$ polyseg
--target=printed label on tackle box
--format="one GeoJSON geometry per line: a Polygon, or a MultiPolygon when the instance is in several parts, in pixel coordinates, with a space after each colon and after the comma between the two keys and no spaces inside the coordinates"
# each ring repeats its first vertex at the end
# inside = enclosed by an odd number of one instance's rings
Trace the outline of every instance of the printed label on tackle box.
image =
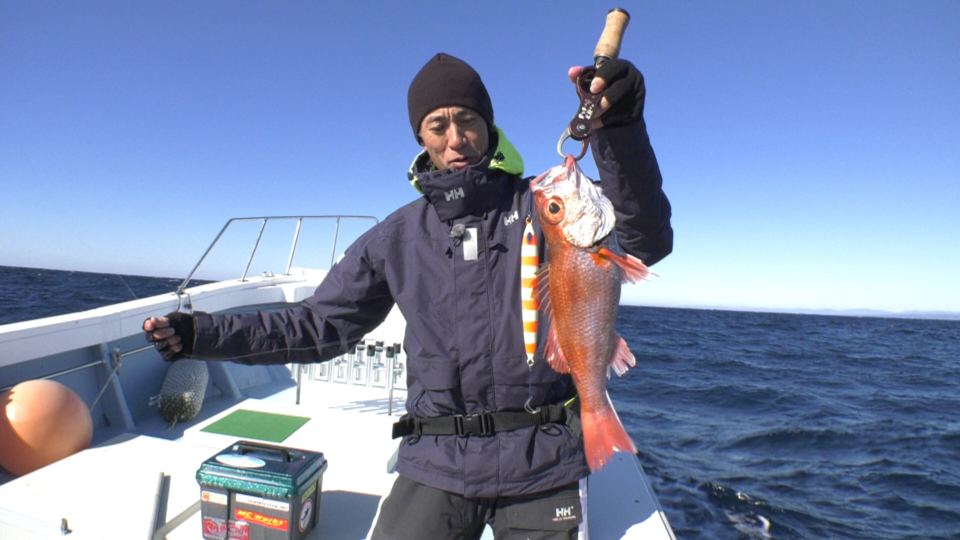
{"type": "MultiPolygon", "coordinates": [[[[203,533],[205,537],[209,537],[221,540],[227,538],[227,524],[225,520],[211,517],[203,517],[203,533]]],[[[229,538],[232,540],[249,540],[249,524],[243,521],[235,521],[231,520],[229,524],[229,538]]]]}
{"type": "Polygon", "coordinates": [[[299,520],[299,524],[300,532],[305,532],[311,523],[312,511],[312,500],[307,500],[303,505],[300,516],[299,520]]]}
{"type": "Polygon", "coordinates": [[[269,528],[285,531],[289,530],[289,521],[285,519],[266,515],[253,511],[242,509],[236,509],[234,514],[237,519],[251,523],[258,524],[263,526],[269,528]]]}
{"type": "Polygon", "coordinates": [[[204,490],[201,494],[201,501],[226,506],[228,502],[228,498],[226,494],[222,493],[218,493],[204,490]]]}
{"type": "Polygon", "coordinates": [[[256,506],[285,512],[289,512],[291,506],[287,502],[262,498],[241,493],[236,493],[236,500],[238,503],[256,506]]]}

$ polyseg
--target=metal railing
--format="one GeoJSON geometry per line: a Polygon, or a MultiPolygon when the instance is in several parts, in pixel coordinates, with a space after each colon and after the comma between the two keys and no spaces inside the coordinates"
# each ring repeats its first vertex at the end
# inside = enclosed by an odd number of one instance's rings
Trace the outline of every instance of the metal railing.
{"type": "MultiPolygon", "coordinates": [[[[289,275],[300,237],[301,228],[304,220],[334,220],[335,222],[330,263],[331,268],[335,262],[341,220],[372,220],[376,225],[380,221],[373,216],[337,215],[320,215],[318,216],[279,216],[235,218],[229,220],[176,291],[178,297],[182,295],[188,284],[214,248],[233,224],[243,222],[262,222],[258,234],[241,279],[245,281],[252,262],[259,248],[267,223],[274,221],[282,221],[297,220],[289,256],[284,274],[289,275]]],[[[106,348],[106,344],[102,344],[102,357],[98,360],[39,376],[33,379],[51,379],[98,366],[106,367],[109,374],[92,407],[98,402],[107,386],[118,372],[124,357],[130,356],[155,348],[150,345],[123,352],[117,346],[111,351],[106,348]]],[[[0,392],[8,390],[16,385],[8,385],[0,389],[0,392]]],[[[299,403],[299,387],[297,400],[299,403]]]]}
{"type": "Polygon", "coordinates": [[[224,235],[231,225],[242,222],[262,222],[261,226],[243,274],[241,280],[246,280],[251,264],[259,248],[262,237],[267,224],[272,221],[279,221],[296,220],[297,222],[293,237],[292,245],[284,274],[289,275],[292,264],[299,240],[300,231],[304,220],[335,220],[335,227],[330,264],[331,268],[335,262],[341,220],[351,219],[373,220],[375,224],[379,223],[378,218],[371,216],[333,215],[323,215],[319,216],[281,216],[238,218],[233,218],[228,221],[183,282],[176,291],[179,296],[185,289],[207,257],[224,235]]]}
{"type": "MultiPolygon", "coordinates": [[[[87,363],[43,375],[30,380],[49,380],[94,367],[103,366],[108,370],[112,370],[119,372],[122,362],[125,357],[149,350],[156,350],[153,345],[146,346],[124,352],[121,352],[119,347],[116,347],[112,350],[104,353],[101,359],[87,363]]],[[[0,386],[0,393],[12,388],[17,385],[0,386]]],[[[92,407],[96,405],[103,392],[102,388],[92,407]]]]}

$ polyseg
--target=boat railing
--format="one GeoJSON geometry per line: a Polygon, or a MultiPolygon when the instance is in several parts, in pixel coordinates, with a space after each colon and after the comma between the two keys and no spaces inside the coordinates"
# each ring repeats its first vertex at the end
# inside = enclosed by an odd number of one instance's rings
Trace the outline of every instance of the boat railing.
{"type": "MultiPolygon", "coordinates": [[[[384,345],[383,341],[364,339],[352,351],[325,363],[292,366],[296,374],[297,392],[296,401],[299,405],[303,373],[309,372],[308,377],[312,380],[385,389],[389,390],[391,410],[393,390],[402,381],[403,365],[400,361],[402,347],[399,343],[384,345]]],[[[258,252],[268,223],[282,221],[296,221],[284,275],[290,275],[293,262],[301,236],[301,230],[305,221],[332,221],[334,226],[330,267],[335,264],[341,229],[341,222],[347,220],[372,220],[374,224],[379,223],[377,217],[350,215],[315,215],[311,216],[276,216],[235,218],[228,220],[188,275],[176,290],[177,297],[181,296],[211,253],[232,226],[246,222],[260,222],[260,227],[246,263],[241,281],[246,281],[252,263],[258,252]]],[[[125,358],[154,350],[153,345],[140,346],[123,352],[119,346],[101,343],[98,359],[34,377],[38,379],[53,379],[91,368],[102,367],[108,375],[91,407],[95,407],[110,384],[120,385],[116,377],[125,358]]],[[[8,390],[15,385],[5,385],[0,391],[8,390]]],[[[124,416],[130,417],[127,408],[124,416]]]]}
{"type": "Polygon", "coordinates": [[[260,246],[264,231],[269,222],[296,220],[296,225],[293,235],[292,243],[284,274],[289,276],[300,237],[301,228],[305,220],[335,220],[330,266],[335,263],[341,220],[372,220],[375,224],[380,222],[377,218],[372,216],[338,215],[320,215],[318,216],[280,216],[233,218],[228,221],[197,263],[176,291],[178,295],[182,294],[201,266],[206,260],[214,248],[221,240],[229,228],[235,224],[245,222],[262,222],[241,279],[245,282],[252,263],[260,246]]]}

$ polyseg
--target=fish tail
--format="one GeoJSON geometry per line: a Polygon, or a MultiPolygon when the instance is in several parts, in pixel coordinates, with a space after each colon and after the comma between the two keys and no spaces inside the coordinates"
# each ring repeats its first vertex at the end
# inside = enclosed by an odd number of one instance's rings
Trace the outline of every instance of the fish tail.
{"type": "Polygon", "coordinates": [[[620,421],[613,407],[609,402],[609,397],[604,396],[609,405],[595,411],[581,411],[581,418],[587,462],[592,472],[596,472],[608,463],[614,452],[619,451],[637,453],[635,445],[620,421]]]}

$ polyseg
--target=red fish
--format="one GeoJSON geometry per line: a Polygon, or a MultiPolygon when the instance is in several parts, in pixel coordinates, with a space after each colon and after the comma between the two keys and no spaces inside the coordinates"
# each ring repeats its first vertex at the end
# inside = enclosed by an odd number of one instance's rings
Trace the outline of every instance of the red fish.
{"type": "Polygon", "coordinates": [[[636,453],[636,447],[620,422],[606,391],[608,368],[621,375],[635,364],[635,359],[624,340],[614,331],[622,282],[635,282],[646,278],[650,272],[641,261],[629,255],[621,255],[612,234],[615,219],[612,205],[595,184],[583,174],[572,156],[568,156],[563,165],[553,168],[531,181],[536,213],[546,242],[548,264],[541,266],[537,276],[537,292],[543,302],[550,304],[543,310],[550,324],[549,335],[544,354],[552,367],[560,373],[571,373],[581,400],[581,417],[586,457],[591,471],[597,471],[607,463],[615,451],[636,453]]]}

